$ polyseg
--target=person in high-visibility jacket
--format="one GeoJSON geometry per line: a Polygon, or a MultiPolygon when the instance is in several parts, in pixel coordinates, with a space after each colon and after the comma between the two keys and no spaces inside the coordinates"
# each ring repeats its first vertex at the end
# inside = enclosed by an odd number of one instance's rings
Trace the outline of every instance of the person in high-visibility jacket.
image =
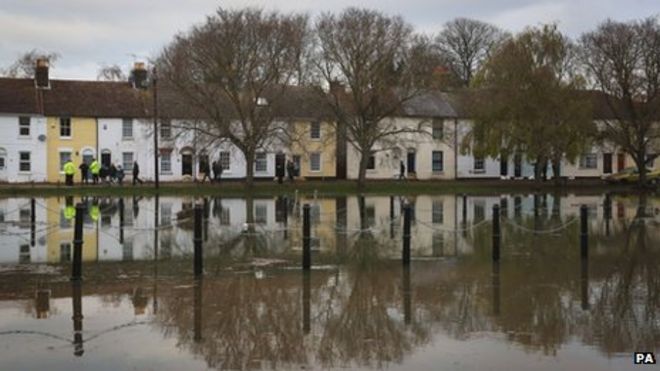
{"type": "Polygon", "coordinates": [[[89,166],[89,169],[92,175],[93,179],[93,184],[97,184],[98,183],[99,175],[101,167],[98,161],[94,158],[93,157],[92,161],[89,166]]]}
{"type": "Polygon", "coordinates": [[[70,159],[64,164],[63,169],[65,176],[65,182],[67,186],[73,186],[73,178],[76,172],[76,169],[71,159],[70,159]]]}

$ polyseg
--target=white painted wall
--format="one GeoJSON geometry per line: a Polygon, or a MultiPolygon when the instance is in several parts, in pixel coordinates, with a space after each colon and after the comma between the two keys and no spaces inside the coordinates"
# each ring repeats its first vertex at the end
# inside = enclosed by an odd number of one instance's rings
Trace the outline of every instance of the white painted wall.
{"type": "Polygon", "coordinates": [[[0,148],[5,150],[5,168],[0,170],[0,182],[42,182],[46,181],[46,152],[47,146],[46,141],[38,141],[40,135],[46,136],[46,121],[45,117],[33,115],[20,115],[21,116],[30,116],[30,135],[24,137],[19,135],[19,115],[4,114],[0,114],[0,148]],[[23,172],[19,171],[19,151],[29,151],[31,154],[31,171],[27,172],[23,172]]]}

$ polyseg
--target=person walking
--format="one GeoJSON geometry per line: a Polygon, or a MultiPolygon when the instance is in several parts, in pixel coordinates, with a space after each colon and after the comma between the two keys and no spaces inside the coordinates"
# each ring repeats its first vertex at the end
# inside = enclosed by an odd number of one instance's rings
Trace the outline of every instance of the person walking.
{"type": "Polygon", "coordinates": [[[119,185],[123,185],[123,180],[125,176],[125,173],[123,168],[119,163],[116,168],[116,175],[117,181],[119,185]]]}
{"type": "Polygon", "coordinates": [[[94,158],[93,157],[92,161],[89,166],[89,169],[92,175],[93,183],[94,184],[98,184],[100,169],[101,168],[99,162],[94,158]]]}
{"type": "Polygon", "coordinates": [[[405,172],[406,168],[403,161],[400,161],[400,168],[399,179],[401,180],[405,179],[405,172]]]}
{"type": "Polygon", "coordinates": [[[73,186],[73,178],[75,174],[76,170],[74,165],[71,159],[67,159],[69,160],[64,164],[63,169],[65,176],[65,184],[68,186],[73,186]]]}
{"type": "Polygon", "coordinates": [[[79,168],[81,172],[81,184],[88,184],[88,172],[89,168],[86,162],[83,161],[80,165],[79,168]]]}
{"type": "Polygon", "coordinates": [[[219,161],[215,161],[213,164],[214,179],[216,182],[220,182],[223,170],[223,168],[220,162],[219,161]]]}
{"type": "Polygon", "coordinates": [[[290,160],[288,160],[287,163],[286,168],[288,176],[290,182],[293,182],[294,178],[294,172],[295,170],[293,162],[290,160]]]}
{"type": "Polygon", "coordinates": [[[117,169],[115,165],[116,164],[111,164],[109,168],[109,184],[116,183],[117,179],[117,169]]]}
{"type": "Polygon", "coordinates": [[[133,165],[132,172],[133,177],[132,182],[133,186],[137,185],[136,184],[136,182],[138,182],[143,185],[143,181],[139,178],[139,174],[140,170],[137,161],[135,161],[133,165]]]}
{"type": "Polygon", "coordinates": [[[201,160],[199,164],[199,172],[204,174],[201,180],[202,184],[207,178],[210,182],[211,181],[210,172],[210,170],[208,162],[204,160],[201,160]]]}

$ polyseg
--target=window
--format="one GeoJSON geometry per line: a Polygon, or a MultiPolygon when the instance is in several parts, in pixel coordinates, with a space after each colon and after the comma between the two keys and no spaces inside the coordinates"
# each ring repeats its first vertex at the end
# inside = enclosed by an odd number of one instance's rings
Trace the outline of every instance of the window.
{"type": "Polygon", "coordinates": [[[171,225],[172,217],[172,206],[171,204],[167,204],[163,203],[165,204],[161,204],[160,222],[160,226],[169,226],[171,225]]]}
{"type": "Polygon", "coordinates": [[[0,156],[0,170],[4,170],[5,168],[5,158],[4,156],[0,156]]]}
{"type": "Polygon", "coordinates": [[[31,210],[29,209],[20,209],[19,214],[19,223],[21,227],[25,227],[26,228],[30,226],[31,224],[31,210]]]}
{"type": "Polygon", "coordinates": [[[71,244],[72,243],[64,242],[60,244],[60,261],[63,262],[70,262],[71,260],[71,244]]]}
{"type": "Polygon", "coordinates": [[[60,172],[63,172],[64,168],[64,166],[70,159],[71,161],[71,152],[69,151],[60,151],[59,154],[60,168],[59,166],[60,172]]]}
{"type": "Polygon", "coordinates": [[[315,153],[311,153],[310,156],[310,171],[317,172],[321,171],[321,154],[317,152],[315,153]]]}
{"type": "Polygon", "coordinates": [[[474,160],[474,172],[484,172],[485,170],[485,166],[484,159],[480,157],[475,157],[474,160]]]}
{"type": "Polygon", "coordinates": [[[19,152],[19,171],[23,172],[27,172],[31,171],[31,156],[30,152],[19,152]]]}
{"type": "Polygon", "coordinates": [[[167,151],[169,152],[161,152],[160,157],[160,172],[163,173],[170,173],[172,172],[171,163],[171,152],[167,151]]]}
{"type": "Polygon", "coordinates": [[[223,171],[227,171],[230,170],[230,152],[226,151],[222,151],[224,152],[220,152],[219,161],[223,171]]]}
{"type": "Polygon", "coordinates": [[[268,104],[268,102],[266,98],[262,97],[258,97],[256,100],[257,107],[258,106],[267,106],[268,104]]]}
{"type": "Polygon", "coordinates": [[[255,211],[254,209],[255,215],[255,223],[260,224],[266,224],[267,222],[267,214],[268,208],[267,210],[267,205],[261,205],[257,204],[259,205],[255,205],[255,211]]]}
{"type": "Polygon", "coordinates": [[[70,138],[72,135],[71,121],[70,118],[60,118],[60,137],[63,137],[70,138]]]}
{"type": "Polygon", "coordinates": [[[375,157],[376,156],[373,155],[369,156],[367,167],[367,170],[374,170],[375,168],[375,157]]]}
{"type": "Polygon", "coordinates": [[[310,126],[310,135],[311,139],[320,139],[321,137],[321,126],[320,122],[311,122],[310,126]]]}
{"type": "Polygon", "coordinates": [[[444,124],[442,120],[433,120],[432,125],[432,138],[435,140],[439,140],[443,139],[444,135],[444,124]]]}
{"type": "Polygon", "coordinates": [[[125,172],[126,171],[132,171],[134,159],[133,161],[133,152],[123,152],[122,155],[122,166],[125,172]]]}
{"type": "Polygon", "coordinates": [[[19,116],[19,136],[29,136],[30,134],[30,117],[25,116],[21,116],[20,118],[19,116]]]}
{"type": "Polygon", "coordinates": [[[596,169],[597,167],[597,155],[594,153],[586,153],[588,154],[583,154],[580,159],[580,165],[579,163],[580,168],[587,169],[596,169]]]}
{"type": "Polygon", "coordinates": [[[129,118],[126,118],[122,120],[122,138],[125,139],[132,139],[133,137],[133,120],[129,118]]]}
{"type": "Polygon", "coordinates": [[[162,139],[170,139],[172,135],[172,131],[171,122],[167,121],[162,121],[160,124],[159,131],[160,129],[160,135],[162,139]]]}
{"type": "Polygon", "coordinates": [[[435,172],[442,172],[443,170],[443,152],[441,151],[432,151],[432,171],[435,172]]]}
{"type": "Polygon", "coordinates": [[[444,206],[442,201],[440,200],[434,200],[432,203],[432,223],[435,224],[443,224],[444,220],[444,206]]]}
{"type": "Polygon", "coordinates": [[[267,158],[266,153],[261,152],[263,153],[257,153],[255,159],[255,171],[258,172],[263,172],[267,171],[267,158]]]}

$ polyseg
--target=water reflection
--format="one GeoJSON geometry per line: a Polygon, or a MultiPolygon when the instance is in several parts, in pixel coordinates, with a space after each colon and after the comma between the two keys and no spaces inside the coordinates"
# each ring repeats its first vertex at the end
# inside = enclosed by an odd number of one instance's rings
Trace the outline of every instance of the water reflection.
{"type": "MultiPolygon", "coordinates": [[[[138,198],[36,199],[34,214],[29,199],[1,199],[2,221],[0,258],[4,263],[0,285],[0,343],[5,344],[43,344],[25,337],[27,333],[45,333],[42,350],[53,346],[48,339],[66,338],[67,354],[107,363],[125,338],[126,324],[149,323],[149,329],[127,330],[143,343],[160,343],[158,350],[130,349],[148,360],[156,354],[174,358],[162,368],[181,369],[183,363],[201,359],[207,367],[225,369],[322,367],[415,368],[430,348],[433,359],[440,363],[444,349],[457,340],[466,359],[503,343],[511,345],[500,356],[505,359],[522,358],[522,368],[537,368],[540,357],[571,359],[571,354],[582,354],[584,364],[594,366],[604,359],[626,369],[630,351],[660,349],[660,296],[658,199],[605,195],[531,195],[464,196],[458,195],[417,196],[405,200],[394,195],[332,198],[292,197],[242,199],[232,198],[138,198]],[[70,263],[72,231],[70,205],[86,202],[83,257],[87,265],[84,283],[68,282],[67,269],[55,270],[60,262],[70,263]],[[192,281],[192,210],[196,201],[204,205],[205,278],[192,281]],[[297,269],[302,243],[300,209],[305,202],[312,205],[314,265],[333,264],[306,274],[297,269]],[[412,228],[413,263],[410,268],[401,267],[401,203],[414,205],[412,228]],[[498,265],[490,262],[492,205],[502,208],[502,260],[498,265]],[[589,206],[590,252],[588,259],[581,259],[577,218],[581,203],[589,206]],[[44,262],[57,263],[52,270],[40,265],[13,264],[44,262]],[[36,247],[29,247],[34,229],[36,247]]],[[[22,362],[37,362],[46,355],[9,346],[0,350],[2,360],[23,355],[22,362]]],[[[58,358],[62,366],[53,369],[69,369],[66,358],[58,358]]]]}

